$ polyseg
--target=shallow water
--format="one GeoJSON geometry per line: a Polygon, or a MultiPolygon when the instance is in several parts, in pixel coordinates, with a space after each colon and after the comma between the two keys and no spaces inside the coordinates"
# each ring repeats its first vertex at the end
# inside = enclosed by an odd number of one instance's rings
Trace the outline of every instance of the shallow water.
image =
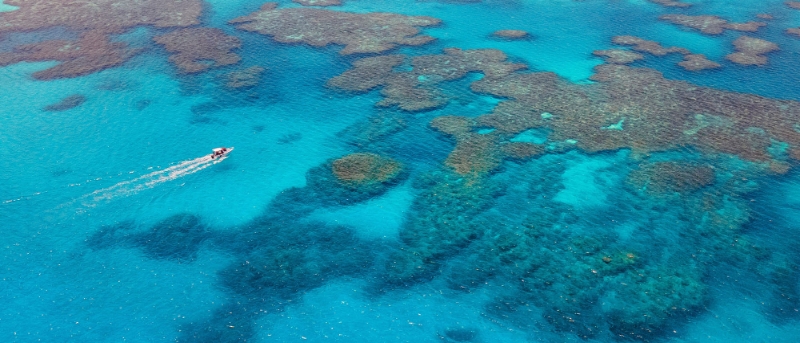
{"type": "MultiPolygon", "coordinates": [[[[500,137],[495,128],[477,124],[462,136],[444,134],[430,127],[432,119],[449,114],[477,119],[509,99],[470,91],[470,84],[485,77],[476,71],[459,80],[437,84],[451,99],[439,108],[415,112],[374,106],[383,98],[378,88],[359,94],[332,89],[325,82],[349,69],[355,59],[376,54],[342,56],[338,45],[281,44],[264,35],[236,29],[226,21],[256,11],[262,2],[207,0],[201,23],[242,39],[241,62],[191,75],[179,72],[151,37],[173,29],[143,26],[112,37],[144,50],[120,66],[82,76],[41,81],[31,75],[58,62],[19,62],[0,68],[0,228],[0,289],[5,305],[0,312],[0,341],[7,342],[229,342],[306,341],[498,342],[627,341],[678,342],[795,342],[800,335],[800,259],[797,234],[800,205],[800,178],[794,161],[773,138],[769,158],[792,167],[787,173],[770,172],[765,163],[729,153],[687,146],[643,153],[632,147],[595,152],[555,139],[552,129],[536,128],[496,139],[542,146],[534,157],[502,159],[487,172],[457,174],[448,156],[464,137],[500,137]],[[332,174],[334,160],[353,153],[370,153],[397,161],[403,168],[388,181],[356,188],[332,174]],[[266,68],[255,87],[241,91],[224,88],[224,74],[255,65],[266,68]],[[661,192],[646,168],[673,168],[663,162],[703,168],[669,175],[661,192]],[[76,106],[52,112],[44,109],[76,93],[86,98],[76,106]],[[219,146],[236,147],[224,160],[210,161],[209,150],[219,146]],[[709,169],[712,179],[694,186],[709,169]]],[[[630,66],[659,70],[666,78],[727,91],[799,102],[797,56],[800,41],[782,30],[800,25],[800,12],[775,1],[689,1],[691,9],[667,8],[645,1],[454,1],[349,0],[328,10],[360,13],[386,12],[437,17],[444,23],[421,31],[438,39],[430,44],[389,50],[411,56],[441,54],[443,48],[499,49],[532,72],[552,71],[570,85],[588,85],[602,61],[591,51],[612,48],[612,36],[633,35],[702,53],[723,68],[693,73],[675,66],[680,56],[646,57],[630,66]],[[776,17],[753,35],[780,45],[765,67],[738,66],[725,59],[740,31],[708,36],[656,20],[661,13],[713,14],[738,22],[753,20],[758,12],[776,17]],[[531,39],[514,41],[491,38],[492,31],[509,28],[529,31],[531,39]]],[[[30,42],[76,37],[78,32],[56,27],[29,32],[0,33],[0,54],[30,42]]],[[[0,2],[0,18],[16,9],[0,2]]],[[[298,4],[281,0],[278,8],[297,8],[298,4]]]]}

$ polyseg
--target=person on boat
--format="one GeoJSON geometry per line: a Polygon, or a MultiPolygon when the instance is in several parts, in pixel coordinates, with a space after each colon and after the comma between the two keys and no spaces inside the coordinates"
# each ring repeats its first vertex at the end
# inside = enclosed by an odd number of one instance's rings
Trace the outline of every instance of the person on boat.
{"type": "Polygon", "coordinates": [[[228,149],[224,147],[222,148],[217,148],[213,149],[213,152],[211,158],[213,159],[216,157],[222,156],[227,150],[228,149]]]}

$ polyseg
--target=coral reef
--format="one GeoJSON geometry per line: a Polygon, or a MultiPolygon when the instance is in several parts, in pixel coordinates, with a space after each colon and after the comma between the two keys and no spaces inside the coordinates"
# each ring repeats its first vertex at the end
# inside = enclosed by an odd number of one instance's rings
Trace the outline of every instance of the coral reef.
{"type": "Polygon", "coordinates": [[[768,58],[763,54],[779,50],[777,44],[762,39],[746,36],[742,36],[733,41],[736,52],[726,55],[726,59],[732,62],[742,65],[751,65],[762,66],[768,64],[768,58]]]}
{"type": "Polygon", "coordinates": [[[389,284],[403,285],[428,276],[439,268],[437,261],[456,253],[468,244],[482,235],[484,231],[477,216],[490,208],[493,200],[501,190],[493,183],[480,177],[459,175],[448,172],[434,172],[415,179],[415,186],[424,190],[415,199],[405,223],[400,233],[401,246],[388,256],[384,280],[389,284]]]}
{"type": "Polygon", "coordinates": [[[706,165],[701,165],[672,162],[658,162],[640,165],[640,168],[630,173],[628,177],[628,182],[637,189],[643,190],[651,194],[660,194],[677,192],[680,193],[686,193],[696,191],[706,186],[713,184],[715,180],[715,173],[713,167],[706,165]]]}
{"type": "Polygon", "coordinates": [[[184,28],[162,35],[155,36],[152,40],[162,45],[172,54],[169,58],[170,62],[177,66],[182,73],[196,73],[204,71],[210,68],[235,64],[239,62],[241,58],[231,51],[241,47],[240,39],[226,34],[221,30],[214,28],[184,28]]]}
{"type": "Polygon", "coordinates": [[[304,6],[337,6],[342,4],[342,0],[292,0],[293,2],[298,3],[304,6]]]}
{"type": "Polygon", "coordinates": [[[120,65],[139,50],[126,49],[126,43],[111,42],[106,34],[95,32],[86,32],[76,41],[52,40],[26,45],[16,46],[12,52],[0,53],[0,67],[24,61],[57,61],[62,62],[54,67],[33,73],[33,77],[40,80],[76,77],[85,75],[120,65]]]}
{"type": "Polygon", "coordinates": [[[340,52],[343,55],[362,53],[378,53],[393,49],[400,45],[409,45],[413,46],[427,44],[433,40],[431,36],[419,35],[419,27],[435,26],[440,24],[440,20],[431,17],[402,15],[389,13],[354,13],[308,8],[277,9],[277,3],[267,3],[258,11],[247,16],[237,18],[230,21],[240,30],[251,31],[270,36],[275,40],[282,43],[304,43],[317,47],[333,44],[345,45],[340,52]]]}
{"type": "Polygon", "coordinates": [[[365,201],[382,194],[403,181],[407,178],[408,172],[402,164],[390,158],[371,153],[356,153],[332,160],[313,168],[306,174],[306,186],[301,188],[294,188],[284,191],[271,203],[269,212],[282,213],[294,218],[303,216],[320,207],[339,206],[350,205],[365,201]]]}
{"type": "Polygon", "coordinates": [[[671,53],[689,54],[688,50],[684,48],[676,47],[664,48],[660,43],[633,36],[623,35],[625,36],[616,36],[611,39],[614,44],[632,46],[631,49],[641,52],[645,52],[657,56],[664,56],[671,53]]]}
{"type": "Polygon", "coordinates": [[[367,187],[376,184],[389,182],[396,178],[404,168],[399,162],[371,153],[353,153],[332,161],[332,172],[339,182],[353,188],[367,187]]]}
{"type": "Polygon", "coordinates": [[[793,9],[800,9],[800,1],[786,1],[785,4],[789,7],[793,9]]]}
{"type": "Polygon", "coordinates": [[[107,33],[120,33],[136,26],[150,25],[161,28],[174,27],[183,27],[198,24],[202,9],[202,0],[176,0],[172,1],[150,0],[113,0],[73,1],[66,4],[60,0],[6,0],[5,4],[20,7],[14,11],[0,13],[0,33],[7,32],[30,31],[58,26],[65,27],[78,31],[89,31],[107,33]]]}
{"type": "Polygon", "coordinates": [[[707,59],[705,55],[699,54],[686,54],[683,61],[679,62],[678,65],[687,70],[692,71],[698,71],[710,69],[714,69],[721,68],[720,64],[707,59]]]}
{"type": "Polygon", "coordinates": [[[679,14],[667,14],[659,17],[659,19],[681,26],[697,30],[705,34],[712,35],[718,35],[722,33],[726,30],[730,30],[750,32],[755,32],[761,27],[766,25],[766,23],[760,22],[734,23],[713,15],[702,15],[694,16],[679,14]]]}
{"type": "Polygon", "coordinates": [[[63,111],[71,109],[77,107],[81,105],[86,101],[86,96],[79,94],[76,94],[69,96],[56,103],[48,105],[42,110],[52,112],[63,111]]]}
{"type": "Polygon", "coordinates": [[[354,92],[364,92],[382,86],[381,94],[385,97],[375,105],[381,107],[397,106],[402,110],[414,112],[431,110],[445,105],[449,98],[435,87],[438,83],[461,79],[471,72],[480,72],[490,79],[502,78],[520,69],[525,69],[524,65],[506,62],[507,56],[501,51],[492,49],[468,50],[451,48],[443,50],[445,54],[416,56],[411,61],[411,71],[398,72],[393,69],[402,64],[405,57],[401,55],[393,55],[364,58],[355,62],[353,68],[329,80],[327,86],[354,92]]]}
{"type": "Polygon", "coordinates": [[[679,1],[673,0],[648,0],[648,1],[667,7],[685,8],[693,6],[691,4],[679,1]]]}
{"type": "Polygon", "coordinates": [[[800,103],[768,99],[754,95],[734,93],[699,87],[685,82],[666,80],[658,71],[617,65],[600,65],[592,78],[599,84],[589,85],[575,85],[559,79],[552,73],[515,74],[499,80],[485,79],[472,83],[473,91],[513,99],[499,104],[492,113],[476,119],[480,126],[496,128],[499,133],[516,134],[532,128],[548,128],[552,131],[548,139],[555,142],[573,142],[575,147],[592,152],[630,148],[637,154],[669,150],[692,145],[703,152],[733,154],[750,161],[771,161],[772,157],[767,150],[773,140],[788,143],[789,155],[795,158],[800,157],[800,132],[784,129],[795,124],[794,118],[800,114],[800,103]]]}
{"type": "Polygon", "coordinates": [[[137,231],[135,225],[131,222],[123,222],[113,226],[106,226],[101,228],[86,241],[89,247],[96,250],[109,248],[119,245],[125,247],[138,247],[151,258],[171,260],[182,262],[189,262],[194,260],[201,246],[210,236],[209,228],[197,216],[189,214],[177,214],[160,221],[145,231],[137,231]]]}
{"type": "Polygon", "coordinates": [[[636,61],[644,59],[644,56],[638,53],[627,50],[621,49],[610,49],[606,50],[599,50],[593,51],[592,55],[604,57],[607,63],[620,64],[629,64],[636,61]]]}
{"type": "Polygon", "coordinates": [[[258,85],[261,76],[265,70],[265,68],[258,66],[253,66],[243,70],[236,71],[226,74],[226,87],[232,89],[245,89],[254,87],[258,85]]]}
{"type": "Polygon", "coordinates": [[[530,38],[530,34],[528,32],[521,30],[515,30],[507,29],[505,30],[499,30],[492,33],[493,37],[511,40],[521,40],[530,38]]]}
{"type": "MultiPolygon", "coordinates": [[[[663,56],[673,53],[678,53],[684,55],[684,60],[678,63],[679,66],[690,71],[697,71],[720,68],[721,64],[708,60],[703,54],[694,54],[687,49],[679,47],[673,47],[665,48],[660,43],[633,36],[616,36],[611,39],[614,44],[632,46],[631,49],[641,52],[645,52],[655,56],[663,56]]],[[[619,59],[612,56],[606,61],[610,63],[621,64],[629,64],[627,63],[620,63],[628,60],[622,55],[619,60],[620,62],[614,62],[619,59]]],[[[624,50],[604,50],[607,51],[626,51],[624,50]]]]}
{"type": "Polygon", "coordinates": [[[363,246],[351,230],[340,227],[331,227],[320,224],[296,224],[284,226],[273,223],[257,221],[248,225],[249,230],[262,233],[250,238],[262,239],[272,243],[261,243],[257,248],[252,250],[238,262],[221,271],[220,277],[227,288],[250,299],[256,299],[266,297],[277,297],[281,299],[292,299],[309,290],[323,285],[326,281],[342,276],[363,272],[371,262],[369,250],[363,246]]]}

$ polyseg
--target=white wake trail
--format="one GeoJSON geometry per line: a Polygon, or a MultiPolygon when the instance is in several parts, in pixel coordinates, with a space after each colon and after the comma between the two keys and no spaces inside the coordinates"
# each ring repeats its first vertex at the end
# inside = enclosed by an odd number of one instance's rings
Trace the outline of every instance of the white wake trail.
{"type": "Polygon", "coordinates": [[[228,157],[224,156],[214,159],[207,155],[206,156],[182,162],[176,165],[160,170],[155,171],[141,176],[134,179],[121,182],[109,187],[97,190],[80,198],[85,206],[94,207],[98,203],[132,195],[144,190],[153,188],[161,184],[195,173],[222,161],[228,157]]]}

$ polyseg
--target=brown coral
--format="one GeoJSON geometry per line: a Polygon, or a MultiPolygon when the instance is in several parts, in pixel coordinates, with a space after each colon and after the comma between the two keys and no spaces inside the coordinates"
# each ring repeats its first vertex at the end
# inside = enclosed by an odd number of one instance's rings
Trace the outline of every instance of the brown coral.
{"type": "Polygon", "coordinates": [[[764,54],[779,50],[777,44],[762,39],[746,36],[741,36],[733,42],[736,52],[732,53],[725,57],[732,62],[742,65],[757,65],[759,66],[767,64],[768,60],[764,54]]]}
{"type": "Polygon", "coordinates": [[[786,1],[785,4],[789,7],[795,9],[800,9],[800,1],[786,1]]]}
{"type": "Polygon", "coordinates": [[[705,55],[699,54],[688,54],[684,56],[684,60],[678,63],[678,65],[689,71],[699,71],[709,69],[716,69],[721,67],[720,64],[707,59],[705,55]]]}
{"type": "Polygon", "coordinates": [[[477,118],[477,125],[496,128],[501,134],[515,134],[529,129],[543,127],[551,130],[547,140],[554,142],[573,142],[575,147],[590,152],[630,148],[637,154],[675,149],[692,146],[709,153],[728,153],[753,161],[769,161],[774,159],[767,150],[773,140],[789,144],[791,156],[800,156],[797,152],[800,147],[800,132],[793,130],[800,115],[800,103],[768,99],[754,95],[726,92],[697,86],[684,82],[664,79],[660,73],[651,69],[635,68],[619,65],[600,65],[592,78],[598,84],[576,85],[562,80],[552,73],[517,74],[498,80],[481,80],[472,84],[472,90],[512,99],[498,105],[492,113],[477,118]]]}
{"type": "Polygon", "coordinates": [[[64,62],[57,66],[34,74],[36,79],[48,79],[81,76],[116,66],[126,61],[135,51],[125,51],[126,44],[109,42],[108,34],[123,32],[135,26],[150,25],[157,27],[180,27],[198,24],[202,8],[202,0],[177,0],[171,1],[149,0],[106,0],[84,1],[38,0],[6,0],[5,4],[19,7],[13,11],[0,13],[0,33],[30,31],[53,27],[64,27],[77,31],[84,32],[78,41],[55,40],[16,47],[12,53],[0,54],[0,66],[25,61],[38,61],[55,60],[64,62]]]}
{"type": "Polygon", "coordinates": [[[393,69],[402,64],[405,56],[399,55],[380,56],[365,58],[354,62],[353,68],[329,80],[327,86],[355,92],[364,92],[382,86],[381,93],[385,98],[376,104],[381,107],[397,106],[404,110],[413,112],[430,110],[445,105],[449,98],[435,87],[439,82],[456,80],[464,77],[470,72],[482,72],[486,78],[493,79],[504,77],[526,66],[507,62],[507,56],[499,50],[487,49],[476,50],[444,49],[445,54],[417,56],[411,60],[411,71],[397,72],[393,69]]]}
{"type": "Polygon", "coordinates": [[[246,69],[229,73],[226,76],[226,87],[233,89],[249,88],[254,87],[258,85],[260,77],[265,70],[265,68],[258,66],[253,66],[246,69]]]}
{"type": "Polygon", "coordinates": [[[11,52],[5,53],[0,53],[0,66],[8,65],[24,61],[58,61],[63,62],[48,69],[34,73],[33,77],[40,80],[46,80],[81,76],[120,65],[137,51],[126,49],[127,45],[123,43],[110,42],[108,35],[98,32],[88,32],[81,35],[77,41],[52,40],[33,44],[18,46],[11,52]]]}
{"type": "MultiPolygon", "coordinates": [[[[684,55],[684,60],[677,64],[686,70],[697,71],[708,69],[712,69],[722,67],[718,63],[708,60],[703,54],[694,54],[686,48],[676,47],[665,48],[660,43],[633,36],[616,36],[611,40],[615,44],[632,46],[633,50],[650,53],[655,56],[664,56],[671,53],[678,53],[684,55]]],[[[610,58],[608,62],[616,64],[610,58]]],[[[617,63],[618,64],[625,64],[623,63],[617,63]]]]}
{"type": "Polygon", "coordinates": [[[608,49],[606,50],[599,50],[593,51],[592,55],[598,56],[605,57],[606,62],[616,64],[629,64],[638,60],[643,60],[644,56],[638,53],[627,50],[619,49],[608,49]]]}
{"type": "Polygon", "coordinates": [[[520,40],[529,38],[530,36],[528,32],[521,30],[515,30],[507,29],[505,30],[499,30],[492,33],[492,36],[499,38],[507,39],[512,40],[520,40]]]}
{"type": "Polygon", "coordinates": [[[238,63],[241,58],[231,51],[241,47],[241,41],[236,37],[230,36],[215,28],[185,28],[154,37],[154,41],[165,46],[166,50],[174,54],[168,59],[179,68],[182,73],[195,73],[204,71],[210,68],[234,64],[238,63]]]}
{"type": "Polygon", "coordinates": [[[750,32],[755,32],[761,27],[767,25],[762,22],[734,23],[713,15],[704,15],[692,16],[680,14],[667,14],[659,17],[659,19],[678,25],[694,29],[706,34],[713,35],[717,35],[723,33],[725,29],[732,30],[750,32]]]}
{"type": "Polygon", "coordinates": [[[300,4],[304,6],[337,6],[342,4],[341,0],[291,0],[294,2],[300,4]]]}
{"type": "Polygon", "coordinates": [[[678,193],[686,193],[693,192],[714,183],[715,179],[715,174],[714,170],[711,166],[673,162],[644,163],[640,168],[630,173],[628,177],[628,182],[638,189],[642,189],[651,194],[678,193]]]}
{"type": "Polygon", "coordinates": [[[340,158],[333,161],[331,169],[334,175],[339,181],[352,186],[366,186],[374,184],[388,182],[396,178],[401,172],[403,168],[402,164],[392,159],[371,153],[354,153],[340,158]]]}
{"type": "Polygon", "coordinates": [[[688,49],[677,47],[672,47],[666,48],[657,42],[633,36],[625,35],[623,36],[616,36],[611,39],[614,44],[621,45],[632,46],[631,49],[641,52],[645,52],[657,56],[664,56],[671,53],[689,54],[688,49]]]}
{"type": "Polygon", "coordinates": [[[277,3],[267,3],[258,11],[247,16],[236,18],[230,22],[241,30],[252,31],[270,36],[275,40],[282,43],[304,43],[318,47],[334,44],[345,45],[340,53],[344,55],[360,53],[380,53],[394,48],[400,45],[422,45],[431,42],[434,38],[419,34],[419,27],[435,26],[441,23],[439,19],[423,16],[410,16],[388,13],[354,13],[311,8],[299,8],[277,9],[277,3]]]}
{"type": "Polygon", "coordinates": [[[691,4],[686,3],[674,0],[648,0],[648,1],[667,7],[673,7],[684,8],[691,7],[691,4]]]}
{"type": "Polygon", "coordinates": [[[131,27],[146,25],[151,25],[157,27],[180,27],[198,24],[202,9],[202,0],[104,0],[82,1],[44,0],[6,0],[5,4],[20,7],[14,11],[0,13],[0,32],[29,31],[50,27],[61,26],[80,31],[89,30],[107,33],[120,33],[131,27]]]}

